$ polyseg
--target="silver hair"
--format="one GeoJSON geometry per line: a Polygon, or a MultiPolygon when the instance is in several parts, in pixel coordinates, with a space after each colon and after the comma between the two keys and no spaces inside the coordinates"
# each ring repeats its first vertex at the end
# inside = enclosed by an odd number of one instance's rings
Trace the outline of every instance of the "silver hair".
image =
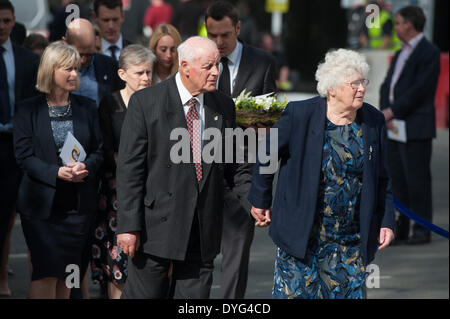
{"type": "Polygon", "coordinates": [[[210,39],[198,36],[193,37],[189,38],[178,46],[177,50],[178,50],[179,63],[180,67],[182,61],[186,61],[191,64],[195,59],[199,57],[199,49],[205,48],[203,46],[195,45],[195,43],[204,42],[207,46],[208,44],[217,49],[217,44],[210,39]]]}
{"type": "Polygon", "coordinates": [[[339,49],[337,50],[330,51],[326,54],[324,62],[320,63],[315,74],[315,78],[318,82],[317,86],[317,90],[320,96],[325,97],[327,96],[330,89],[339,87],[340,86],[354,77],[361,76],[367,78],[370,69],[365,57],[358,52],[346,49],[339,49]]]}
{"type": "Polygon", "coordinates": [[[120,55],[118,65],[119,63],[119,69],[127,70],[130,66],[135,65],[139,65],[148,61],[152,67],[155,62],[156,58],[154,53],[150,50],[141,45],[137,44],[133,44],[128,46],[123,49],[120,55]]]}

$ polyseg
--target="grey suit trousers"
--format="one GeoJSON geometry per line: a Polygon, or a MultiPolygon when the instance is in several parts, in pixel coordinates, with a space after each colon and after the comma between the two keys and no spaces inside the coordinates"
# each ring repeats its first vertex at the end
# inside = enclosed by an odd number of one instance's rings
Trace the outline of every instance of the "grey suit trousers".
{"type": "Polygon", "coordinates": [[[244,210],[234,191],[226,190],[225,195],[225,202],[223,214],[223,226],[221,252],[222,252],[221,275],[221,289],[224,299],[244,299],[247,284],[250,250],[254,235],[254,219],[244,210]]]}

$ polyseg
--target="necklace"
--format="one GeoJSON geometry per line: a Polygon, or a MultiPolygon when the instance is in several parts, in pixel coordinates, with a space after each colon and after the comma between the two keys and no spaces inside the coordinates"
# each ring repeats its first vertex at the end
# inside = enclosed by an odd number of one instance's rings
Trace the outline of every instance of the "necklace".
{"type": "Polygon", "coordinates": [[[69,98],[69,103],[65,112],[61,113],[59,113],[54,110],[54,106],[51,106],[49,103],[48,98],[46,99],[48,107],[50,112],[57,117],[64,117],[68,115],[70,113],[71,109],[71,103],[69,98]]]}

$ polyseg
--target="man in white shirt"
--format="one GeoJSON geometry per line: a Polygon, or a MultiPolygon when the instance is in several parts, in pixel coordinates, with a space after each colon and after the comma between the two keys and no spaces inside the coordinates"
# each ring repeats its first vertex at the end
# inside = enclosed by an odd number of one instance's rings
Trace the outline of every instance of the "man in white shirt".
{"type": "MultiPolygon", "coordinates": [[[[129,256],[127,281],[121,299],[152,298],[208,298],[211,290],[214,259],[220,251],[224,190],[223,179],[231,181],[236,176],[233,164],[206,161],[203,157],[196,161],[196,155],[201,153],[202,131],[209,129],[218,130],[225,135],[225,129],[235,127],[235,113],[232,99],[216,90],[220,56],[215,43],[199,36],[188,39],[178,47],[180,66],[178,74],[159,84],[136,92],[130,100],[122,130],[117,169],[117,193],[118,197],[117,242],[122,251],[129,256]],[[179,162],[173,158],[172,147],[181,142],[174,141],[174,130],[186,132],[188,137],[182,151],[193,161],[179,162]],[[200,128],[196,121],[203,123],[200,128]]],[[[224,145],[221,154],[225,154],[224,145]]]]}

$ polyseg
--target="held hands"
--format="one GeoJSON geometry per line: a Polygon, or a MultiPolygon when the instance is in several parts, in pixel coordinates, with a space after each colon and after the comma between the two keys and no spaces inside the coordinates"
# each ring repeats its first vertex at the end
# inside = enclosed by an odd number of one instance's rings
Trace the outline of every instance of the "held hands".
{"type": "Polygon", "coordinates": [[[377,250],[381,250],[388,246],[390,243],[394,238],[394,234],[392,229],[388,228],[381,228],[380,233],[378,239],[378,241],[380,245],[377,250]]]}
{"type": "Polygon", "coordinates": [[[127,233],[117,234],[117,243],[119,247],[124,253],[132,258],[133,258],[135,253],[139,247],[140,245],[140,233],[138,232],[131,232],[127,233]]]}
{"type": "Polygon", "coordinates": [[[255,226],[261,227],[265,227],[269,226],[271,220],[270,218],[271,213],[271,209],[264,209],[256,208],[252,205],[251,213],[254,218],[255,218],[256,222],[255,221],[255,226]]]}
{"type": "Polygon", "coordinates": [[[86,166],[85,164],[80,162],[75,162],[77,163],[72,163],[67,165],[67,166],[60,167],[58,171],[58,178],[69,182],[73,182],[78,183],[83,182],[83,179],[88,176],[89,172],[86,170],[86,166]]]}

